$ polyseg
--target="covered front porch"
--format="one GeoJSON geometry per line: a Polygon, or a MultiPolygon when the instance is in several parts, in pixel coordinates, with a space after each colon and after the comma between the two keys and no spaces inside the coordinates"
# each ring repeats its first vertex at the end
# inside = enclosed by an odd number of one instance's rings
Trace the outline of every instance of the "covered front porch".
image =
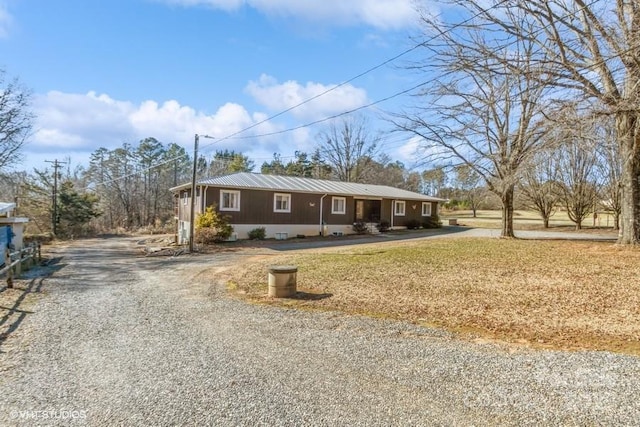
{"type": "Polygon", "coordinates": [[[358,222],[373,223],[377,224],[381,222],[382,206],[382,199],[354,199],[355,207],[354,211],[355,215],[354,222],[358,222]]]}

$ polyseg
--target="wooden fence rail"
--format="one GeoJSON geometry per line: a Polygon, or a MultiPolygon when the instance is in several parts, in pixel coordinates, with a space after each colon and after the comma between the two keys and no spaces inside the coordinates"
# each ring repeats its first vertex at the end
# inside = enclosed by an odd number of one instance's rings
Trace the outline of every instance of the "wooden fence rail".
{"type": "Polygon", "coordinates": [[[0,276],[7,274],[7,288],[13,288],[13,278],[21,275],[23,268],[23,263],[27,269],[36,262],[41,262],[41,247],[40,243],[32,243],[21,250],[12,253],[9,249],[6,249],[4,256],[4,266],[0,270],[0,276]]]}

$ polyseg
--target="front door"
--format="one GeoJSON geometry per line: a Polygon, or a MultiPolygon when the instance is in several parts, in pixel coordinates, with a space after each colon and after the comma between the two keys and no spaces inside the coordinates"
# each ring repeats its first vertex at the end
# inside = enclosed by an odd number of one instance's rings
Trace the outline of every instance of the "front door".
{"type": "Polygon", "coordinates": [[[381,200],[366,200],[358,199],[354,201],[356,205],[355,214],[355,221],[360,222],[377,223],[380,221],[381,209],[381,200]]]}

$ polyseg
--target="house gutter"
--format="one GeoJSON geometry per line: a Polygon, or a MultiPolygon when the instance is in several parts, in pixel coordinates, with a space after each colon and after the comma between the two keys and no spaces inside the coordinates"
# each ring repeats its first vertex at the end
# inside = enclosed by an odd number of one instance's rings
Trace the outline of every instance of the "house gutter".
{"type": "Polygon", "coordinates": [[[392,229],[394,226],[394,217],[395,207],[396,199],[392,200],[391,209],[391,221],[390,228],[392,229]]]}
{"type": "Polygon", "coordinates": [[[328,196],[328,194],[324,194],[320,199],[320,211],[319,222],[320,236],[323,236],[323,199],[328,196]]]}
{"type": "Polygon", "coordinates": [[[204,213],[207,205],[206,204],[206,197],[207,191],[209,186],[208,185],[204,187],[204,191],[201,185],[201,200],[202,204],[200,212],[203,213],[204,213]]]}

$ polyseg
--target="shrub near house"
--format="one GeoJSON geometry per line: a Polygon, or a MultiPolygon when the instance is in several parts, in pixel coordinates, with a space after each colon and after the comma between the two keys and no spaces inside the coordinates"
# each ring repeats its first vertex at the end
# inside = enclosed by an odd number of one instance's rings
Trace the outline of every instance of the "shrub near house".
{"type": "Polygon", "coordinates": [[[227,220],[224,216],[220,216],[215,209],[215,204],[206,208],[205,212],[197,216],[195,227],[196,227],[195,239],[197,243],[208,244],[225,240],[229,238],[233,231],[233,227],[229,225],[227,220]]]}

